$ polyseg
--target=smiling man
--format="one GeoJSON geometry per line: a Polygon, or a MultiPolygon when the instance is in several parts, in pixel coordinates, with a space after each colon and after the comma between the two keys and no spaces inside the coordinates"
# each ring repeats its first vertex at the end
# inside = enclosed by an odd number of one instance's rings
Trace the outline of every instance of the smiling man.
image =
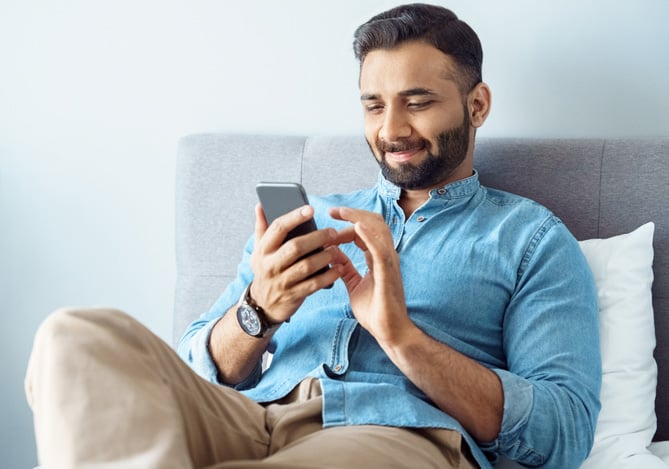
{"type": "Polygon", "coordinates": [[[378,48],[356,51],[361,63],[360,83],[361,97],[365,115],[365,135],[386,179],[402,188],[403,192],[400,202],[408,216],[427,199],[429,190],[471,176],[473,171],[473,155],[475,128],[481,126],[487,117],[490,105],[490,93],[486,84],[480,81],[473,83],[450,56],[423,40],[417,39],[399,43],[390,49],[378,48]]]}
{"type": "Polygon", "coordinates": [[[115,467],[385,467],[488,467],[502,454],[525,465],[561,468],[578,467],[590,450],[599,408],[600,366],[596,292],[590,271],[573,236],[551,212],[528,199],[482,186],[474,167],[475,133],[488,117],[492,96],[481,76],[482,48],[474,31],[446,8],[419,4],[398,7],[372,18],[355,31],[354,51],[360,63],[359,81],[367,141],[381,171],[375,187],[318,199],[267,224],[261,206],[256,207],[256,230],[246,247],[236,277],[209,311],[189,326],[177,348],[183,362],[165,344],[126,315],[111,311],[61,311],[48,318],[37,336],[26,383],[35,418],[40,458],[46,467],[81,467],[104,462],[115,467]],[[322,229],[284,242],[290,230],[313,217],[322,229]],[[251,332],[237,319],[240,309],[263,326],[251,332]],[[271,366],[262,368],[262,356],[273,352],[271,366]],[[115,417],[113,431],[109,430],[108,416],[115,417]]]}

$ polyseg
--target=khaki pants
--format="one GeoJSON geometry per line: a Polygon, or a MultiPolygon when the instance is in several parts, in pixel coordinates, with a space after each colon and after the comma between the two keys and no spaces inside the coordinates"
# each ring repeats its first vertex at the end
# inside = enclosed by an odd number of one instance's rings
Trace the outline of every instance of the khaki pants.
{"type": "Polygon", "coordinates": [[[468,449],[457,432],[433,429],[416,430],[375,426],[322,427],[320,385],[316,379],[306,380],[282,401],[263,406],[228,388],[208,383],[193,372],[168,345],[132,318],[118,311],[99,309],[95,310],[59,310],[46,320],[37,332],[26,378],[26,393],[34,415],[36,437],[40,462],[44,468],[197,468],[266,467],[277,468],[474,467],[469,461],[468,449]]]}

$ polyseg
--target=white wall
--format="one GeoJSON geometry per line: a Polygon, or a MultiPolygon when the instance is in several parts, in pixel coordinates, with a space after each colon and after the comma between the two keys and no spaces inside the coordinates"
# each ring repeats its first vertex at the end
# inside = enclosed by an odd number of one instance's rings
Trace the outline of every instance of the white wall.
{"type": "MultiPolygon", "coordinates": [[[[0,6],[0,293],[4,310],[0,315],[2,375],[0,429],[0,468],[26,468],[35,463],[31,418],[22,391],[22,379],[35,329],[48,312],[61,305],[111,305],[130,312],[169,341],[174,278],[173,239],[173,186],[176,139],[189,132],[215,130],[301,134],[358,133],[361,123],[356,84],[356,67],[350,46],[353,29],[373,14],[397,3],[385,0],[328,2],[308,0],[258,1],[176,1],[4,0],[0,6]]],[[[669,134],[668,0],[607,1],[453,0],[447,4],[479,32],[485,51],[484,76],[493,89],[493,111],[480,136],[632,136],[669,134]]]]}

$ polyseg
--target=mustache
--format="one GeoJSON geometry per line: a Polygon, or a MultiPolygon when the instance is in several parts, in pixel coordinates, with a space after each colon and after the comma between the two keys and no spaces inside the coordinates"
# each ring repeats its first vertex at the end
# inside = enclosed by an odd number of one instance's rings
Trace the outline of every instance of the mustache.
{"type": "Polygon", "coordinates": [[[421,138],[410,140],[412,139],[404,139],[392,142],[387,142],[380,138],[376,138],[375,145],[378,150],[384,153],[404,152],[405,151],[421,150],[425,148],[429,148],[429,142],[425,139],[421,138]]]}

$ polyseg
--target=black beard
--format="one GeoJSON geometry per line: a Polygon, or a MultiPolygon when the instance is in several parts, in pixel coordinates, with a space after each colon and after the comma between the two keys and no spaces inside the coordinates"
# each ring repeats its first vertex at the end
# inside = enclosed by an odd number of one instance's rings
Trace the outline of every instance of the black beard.
{"type": "Polygon", "coordinates": [[[466,158],[469,142],[469,130],[470,122],[466,107],[463,120],[460,126],[446,130],[437,136],[437,153],[432,153],[430,142],[424,139],[407,140],[401,140],[391,144],[377,138],[375,145],[381,156],[377,161],[385,178],[389,181],[403,189],[412,190],[419,190],[434,187],[447,180],[466,158]],[[428,155],[417,165],[408,162],[392,168],[386,161],[385,153],[402,151],[425,148],[428,155]]]}

